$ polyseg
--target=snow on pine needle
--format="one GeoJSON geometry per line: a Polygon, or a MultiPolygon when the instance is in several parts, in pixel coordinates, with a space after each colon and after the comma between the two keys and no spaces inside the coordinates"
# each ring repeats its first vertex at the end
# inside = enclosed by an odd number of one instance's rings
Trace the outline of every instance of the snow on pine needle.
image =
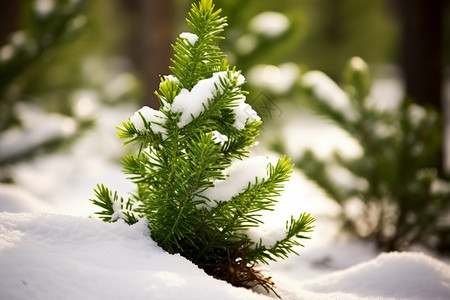
{"type": "Polygon", "coordinates": [[[92,201],[104,210],[98,213],[104,221],[114,221],[119,218],[130,225],[145,217],[153,241],[169,253],[178,253],[196,264],[214,277],[225,280],[236,286],[251,288],[259,285],[272,292],[274,283],[253,267],[259,262],[267,263],[297,252],[300,240],[309,238],[304,234],[312,231],[314,218],[305,213],[298,213],[286,222],[285,230],[277,241],[271,240],[267,243],[260,237],[247,233],[262,224],[260,212],[272,210],[292,172],[291,160],[285,157],[271,163],[264,157],[248,158],[250,146],[254,145],[259,132],[258,127],[262,122],[256,112],[245,102],[247,92],[242,89],[246,78],[234,67],[230,67],[216,42],[220,39],[226,23],[226,18],[220,16],[221,9],[215,10],[212,0],[203,0],[192,5],[187,21],[191,31],[182,33],[177,39],[174,46],[175,53],[170,69],[173,74],[162,76],[159,89],[156,93],[160,101],[159,111],[144,106],[119,128],[118,136],[125,140],[125,144],[132,143],[139,145],[139,153],[126,155],[123,159],[124,171],[136,185],[136,191],[128,200],[118,199],[117,194],[100,185],[96,192],[97,199],[92,201]],[[118,212],[118,207],[124,208],[123,215],[118,212]]]}

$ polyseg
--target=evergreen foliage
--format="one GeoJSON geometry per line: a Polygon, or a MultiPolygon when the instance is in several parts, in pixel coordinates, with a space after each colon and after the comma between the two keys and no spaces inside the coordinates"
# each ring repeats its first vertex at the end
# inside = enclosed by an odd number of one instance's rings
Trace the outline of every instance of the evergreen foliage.
{"type": "Polygon", "coordinates": [[[396,109],[379,109],[370,97],[371,82],[366,64],[360,58],[353,58],[344,73],[342,91],[328,78],[321,87],[317,81],[313,84],[308,73],[304,75],[304,92],[319,114],[328,118],[347,132],[359,143],[363,151],[362,156],[355,158],[348,158],[339,153],[334,153],[334,157],[328,161],[320,159],[311,151],[306,151],[296,162],[296,166],[321,187],[343,207],[343,227],[358,237],[373,239],[381,250],[401,250],[414,243],[419,243],[446,252],[450,251],[449,228],[448,219],[450,215],[450,179],[443,174],[440,164],[442,130],[441,117],[438,112],[415,104],[408,99],[404,99],[396,109]],[[331,173],[329,167],[335,165],[348,170],[356,182],[363,182],[352,187],[340,185],[336,178],[336,174],[331,173]],[[336,98],[328,97],[326,90],[343,94],[348,101],[345,108],[336,106],[336,98]],[[361,208],[357,215],[348,207],[356,205],[361,208]]]}
{"type": "MultiPolygon", "coordinates": [[[[19,5],[22,9],[20,17],[22,25],[20,29],[11,34],[9,41],[0,47],[0,141],[12,132],[16,135],[18,131],[22,136],[22,140],[27,140],[13,150],[9,149],[3,145],[0,157],[0,167],[4,168],[46,153],[54,152],[73,143],[92,127],[93,120],[86,118],[78,118],[65,109],[63,114],[70,117],[77,129],[67,134],[53,135],[45,138],[29,141],[30,130],[23,113],[23,107],[35,107],[24,103],[28,102],[50,102],[50,97],[26,85],[39,85],[34,78],[36,70],[43,62],[44,58],[61,46],[76,41],[82,34],[86,27],[85,15],[87,0],[74,1],[63,1],[43,3],[38,1],[25,1],[19,5]],[[23,143],[27,144],[24,148],[23,143]]],[[[6,168],[4,172],[0,172],[0,181],[9,181],[13,179],[6,168]]],[[[68,107],[65,97],[61,97],[62,92],[60,90],[54,93],[58,95],[58,102],[66,104],[61,106],[68,107]]],[[[32,130],[41,134],[40,127],[33,124],[32,130]]],[[[39,72],[38,78],[45,76],[39,72]]],[[[49,67],[42,67],[46,72],[49,67]]],[[[39,103],[39,106],[44,106],[43,103],[39,103]]],[[[46,136],[44,132],[41,136],[46,136]]],[[[36,110],[41,112],[40,108],[36,110]]]]}
{"type": "Polygon", "coordinates": [[[223,54],[215,44],[225,27],[226,18],[220,16],[220,9],[215,10],[212,0],[202,0],[197,4],[193,4],[187,22],[192,32],[180,34],[174,46],[175,54],[171,69],[173,75],[163,76],[157,93],[161,106],[158,111],[147,107],[142,108],[119,128],[118,136],[128,143],[139,144],[138,155],[128,154],[122,160],[126,172],[137,186],[137,192],[126,202],[100,184],[96,191],[97,200],[91,200],[104,210],[97,213],[104,221],[114,221],[119,218],[131,225],[141,218],[146,218],[152,238],[164,249],[170,253],[179,253],[204,269],[207,273],[238,286],[252,287],[259,284],[268,289],[272,289],[273,283],[252,267],[258,262],[267,263],[295,252],[294,246],[302,245],[299,240],[309,238],[304,235],[312,230],[311,223],[315,220],[309,215],[304,213],[286,222],[286,236],[273,245],[266,245],[262,239],[253,242],[245,231],[260,224],[261,211],[272,209],[292,171],[290,160],[284,157],[275,164],[270,164],[266,167],[267,173],[265,177],[255,177],[253,182],[244,183],[245,187],[224,201],[209,193],[215,186],[227,181],[227,172],[233,164],[248,157],[248,147],[254,144],[261,122],[249,105],[245,103],[245,92],[241,88],[245,78],[234,68],[230,68],[223,54]]]}

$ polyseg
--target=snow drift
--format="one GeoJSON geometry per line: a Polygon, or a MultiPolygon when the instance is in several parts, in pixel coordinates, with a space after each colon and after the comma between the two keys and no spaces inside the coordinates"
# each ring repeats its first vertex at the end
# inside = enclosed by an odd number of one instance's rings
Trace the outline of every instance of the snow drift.
{"type": "MultiPolygon", "coordinates": [[[[242,288],[236,288],[224,282],[213,279],[187,260],[177,255],[171,255],[163,251],[149,238],[146,223],[142,221],[132,226],[119,222],[108,224],[98,220],[64,215],[48,214],[17,214],[0,212],[0,299],[180,299],[269,299],[268,297],[242,288]]],[[[375,259],[344,270],[325,275],[310,281],[304,281],[291,285],[281,282],[278,292],[285,299],[450,299],[450,268],[445,264],[424,254],[412,253],[391,253],[381,255],[375,259]]]]}

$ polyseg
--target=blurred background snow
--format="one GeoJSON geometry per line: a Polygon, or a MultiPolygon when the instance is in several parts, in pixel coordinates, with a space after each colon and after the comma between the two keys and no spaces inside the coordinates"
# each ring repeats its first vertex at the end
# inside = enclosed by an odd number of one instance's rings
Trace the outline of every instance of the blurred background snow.
{"type": "MultiPolygon", "coordinates": [[[[157,108],[158,104],[153,92],[159,84],[159,76],[169,74],[170,45],[179,33],[186,30],[184,19],[190,1],[145,0],[121,1],[72,1],[37,0],[33,1],[4,1],[0,6],[0,211],[37,213],[46,212],[75,216],[91,216],[96,209],[88,199],[93,198],[95,185],[101,183],[113,188],[125,197],[135,188],[122,172],[119,162],[122,154],[134,150],[130,146],[122,147],[115,129],[144,104],[157,108]]],[[[374,79],[371,99],[382,109],[395,109],[405,93],[413,93],[424,102],[421,90],[428,90],[432,99],[428,104],[437,106],[449,119],[450,101],[449,61],[450,4],[442,0],[436,1],[437,13],[426,10],[437,22],[414,31],[405,22],[406,14],[420,14],[419,1],[336,1],[332,0],[308,1],[217,1],[216,5],[229,17],[225,40],[221,45],[228,55],[230,62],[242,70],[248,82],[245,88],[250,91],[248,101],[257,107],[264,122],[258,146],[253,149],[253,154],[276,157],[280,155],[267,149],[275,141],[282,141],[286,146],[286,154],[293,158],[310,148],[321,158],[329,157],[335,149],[347,157],[357,157],[361,152],[360,145],[344,131],[326,120],[315,115],[296,91],[301,75],[310,70],[320,70],[339,82],[344,64],[351,56],[358,55],[368,62],[374,79]],[[415,70],[408,65],[420,54],[407,52],[408,44],[423,38],[423,30],[440,33],[442,38],[426,51],[432,65],[430,52],[442,58],[436,69],[425,73],[420,67],[427,64],[427,56],[415,70]],[[441,95],[435,99],[428,84],[441,95]],[[410,73],[419,73],[419,78],[411,78],[410,73]],[[442,83],[437,87],[428,81],[442,83]]],[[[273,229],[282,226],[287,216],[305,211],[317,217],[316,228],[299,256],[269,266],[275,279],[293,284],[338,270],[342,270],[376,257],[378,253],[370,242],[350,240],[340,233],[336,219],[341,208],[298,170],[296,169],[275,214],[267,214],[262,234],[270,235],[273,229]]],[[[347,184],[356,184],[341,170],[335,170],[336,178],[347,184]]],[[[446,134],[446,152],[450,149],[450,129],[447,121],[446,134]]],[[[444,157],[450,166],[450,154],[444,157]]],[[[447,263],[449,258],[438,257],[447,263]]],[[[423,248],[412,248],[424,252],[423,248]]]]}

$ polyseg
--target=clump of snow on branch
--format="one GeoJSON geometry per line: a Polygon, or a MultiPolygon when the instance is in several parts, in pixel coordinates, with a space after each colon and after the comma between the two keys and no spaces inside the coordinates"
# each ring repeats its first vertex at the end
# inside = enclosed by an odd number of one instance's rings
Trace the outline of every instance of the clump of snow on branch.
{"type": "MultiPolygon", "coordinates": [[[[180,128],[185,126],[190,123],[193,119],[197,117],[205,110],[209,108],[209,100],[213,99],[218,94],[216,92],[223,93],[224,88],[223,84],[230,84],[227,71],[215,72],[212,77],[201,80],[190,90],[182,89],[180,93],[175,97],[172,104],[168,105],[167,109],[181,113],[178,125],[180,128]]],[[[236,86],[241,86],[245,81],[244,76],[237,72],[231,72],[231,76],[233,80],[236,80],[236,86]]]]}
{"type": "Polygon", "coordinates": [[[287,31],[290,26],[290,22],[288,18],[283,14],[278,12],[271,11],[267,11],[259,14],[254,17],[250,20],[249,25],[250,30],[256,33],[269,38],[275,38],[281,35],[287,31]]]}
{"type": "Polygon", "coordinates": [[[180,38],[184,39],[190,44],[193,46],[194,46],[198,39],[198,36],[195,34],[188,32],[184,32],[180,34],[180,38]]]}
{"type": "MultiPolygon", "coordinates": [[[[245,77],[238,72],[230,71],[231,76],[228,75],[229,71],[221,71],[213,74],[212,77],[201,80],[190,90],[184,89],[176,96],[171,104],[164,103],[164,109],[172,111],[180,114],[178,124],[180,128],[184,127],[197,117],[204,111],[208,109],[210,101],[216,97],[218,92],[223,93],[226,86],[231,86],[234,84],[237,90],[245,81],[245,77]],[[229,81],[235,81],[235,84],[229,81]]],[[[162,133],[164,137],[167,130],[161,125],[165,123],[166,117],[163,112],[144,106],[133,115],[130,120],[138,130],[142,130],[146,129],[145,122],[149,123],[151,130],[155,133],[162,133]]],[[[240,130],[244,128],[247,121],[253,122],[261,119],[250,105],[245,102],[245,96],[241,95],[235,100],[235,104],[232,109],[235,115],[235,121],[233,125],[236,129],[240,130]]],[[[179,84],[178,79],[172,75],[166,75],[164,78],[179,84]]],[[[216,134],[214,138],[223,138],[216,134]]]]}
{"type": "Polygon", "coordinates": [[[348,118],[351,120],[354,120],[356,116],[354,111],[351,105],[351,101],[344,91],[330,78],[324,73],[320,71],[309,71],[302,76],[303,84],[307,87],[311,88],[316,97],[325,102],[333,108],[341,112],[348,118]]]}
{"type": "Polygon", "coordinates": [[[155,133],[161,133],[164,135],[167,131],[161,126],[165,121],[165,115],[161,111],[155,110],[147,106],[144,106],[135,113],[130,119],[130,120],[138,130],[142,130],[146,129],[144,119],[148,123],[150,123],[151,130],[155,133]]]}
{"type": "MultiPolygon", "coordinates": [[[[269,177],[267,167],[269,162],[270,162],[268,158],[263,156],[257,156],[243,160],[236,160],[229,168],[224,171],[224,173],[227,178],[224,180],[218,180],[213,183],[213,187],[207,189],[201,193],[202,196],[207,197],[210,201],[228,201],[233,197],[244,191],[249,185],[254,185],[258,179],[259,183],[262,179],[266,179],[269,177]]],[[[213,206],[213,202],[208,205],[213,206]]]]}
{"type": "Polygon", "coordinates": [[[244,128],[247,121],[253,122],[256,121],[260,121],[260,117],[257,114],[252,108],[249,104],[245,103],[245,96],[242,95],[236,100],[237,104],[233,109],[235,116],[235,121],[233,125],[236,129],[241,130],[244,128]]]}
{"type": "Polygon", "coordinates": [[[213,134],[213,138],[212,140],[216,143],[224,144],[227,140],[228,142],[228,137],[225,135],[224,135],[217,131],[213,131],[212,134],[213,134]]]}
{"type": "Polygon", "coordinates": [[[178,85],[180,85],[180,83],[179,79],[172,75],[164,75],[164,77],[163,75],[164,79],[174,82],[178,85]]]}
{"type": "Polygon", "coordinates": [[[111,216],[111,222],[117,221],[119,219],[126,219],[126,217],[124,213],[122,212],[122,208],[121,201],[119,200],[115,201],[114,200],[113,207],[114,212],[111,216]]]}

